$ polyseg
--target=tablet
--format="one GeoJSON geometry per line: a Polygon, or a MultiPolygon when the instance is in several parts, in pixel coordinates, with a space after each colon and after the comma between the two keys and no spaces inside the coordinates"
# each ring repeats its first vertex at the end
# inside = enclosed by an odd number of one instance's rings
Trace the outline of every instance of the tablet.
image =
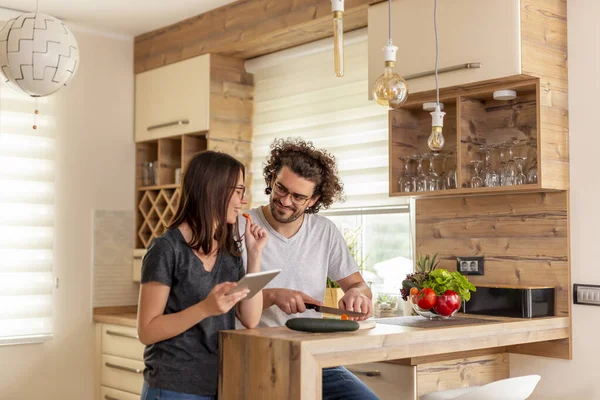
{"type": "Polygon", "coordinates": [[[227,293],[225,294],[228,295],[240,291],[246,288],[250,290],[250,291],[245,299],[250,299],[259,291],[265,286],[277,275],[282,271],[279,269],[277,270],[265,271],[254,273],[250,273],[246,274],[243,278],[238,281],[238,285],[227,293]]]}

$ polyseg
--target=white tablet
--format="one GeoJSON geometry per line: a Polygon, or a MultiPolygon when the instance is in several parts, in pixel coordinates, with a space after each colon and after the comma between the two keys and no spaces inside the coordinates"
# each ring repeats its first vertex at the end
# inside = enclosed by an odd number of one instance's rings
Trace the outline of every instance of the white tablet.
{"type": "Polygon", "coordinates": [[[250,291],[245,299],[250,299],[259,291],[265,286],[277,275],[282,271],[278,269],[278,270],[265,271],[254,273],[250,273],[246,274],[243,278],[238,281],[238,285],[227,293],[225,294],[228,295],[240,291],[246,288],[250,290],[250,291]]]}

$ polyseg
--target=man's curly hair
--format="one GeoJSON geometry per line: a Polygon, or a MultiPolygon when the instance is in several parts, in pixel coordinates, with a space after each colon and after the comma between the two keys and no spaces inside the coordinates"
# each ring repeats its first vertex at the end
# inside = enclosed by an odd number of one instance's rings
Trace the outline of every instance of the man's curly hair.
{"type": "MultiPolygon", "coordinates": [[[[271,145],[270,155],[264,167],[263,172],[266,185],[270,188],[274,177],[280,172],[283,166],[286,166],[296,175],[315,183],[315,190],[313,195],[321,195],[313,206],[306,209],[305,213],[312,214],[317,213],[321,208],[328,209],[336,200],[343,200],[343,186],[339,178],[335,157],[324,150],[315,148],[312,142],[296,138],[276,139],[271,145]]],[[[269,194],[271,190],[267,189],[264,193],[269,194]]]]}

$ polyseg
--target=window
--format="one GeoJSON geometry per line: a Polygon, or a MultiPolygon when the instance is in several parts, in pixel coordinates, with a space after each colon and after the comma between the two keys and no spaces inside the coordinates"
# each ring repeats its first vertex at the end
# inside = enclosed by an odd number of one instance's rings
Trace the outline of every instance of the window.
{"type": "Polygon", "coordinates": [[[290,49],[248,61],[245,68],[253,74],[255,82],[253,128],[252,198],[254,207],[266,203],[262,166],[274,138],[299,137],[312,141],[315,146],[326,149],[336,156],[347,201],[335,204],[331,209],[319,213],[332,219],[346,237],[362,267],[363,276],[374,292],[374,304],[384,304],[383,314],[376,306],[376,316],[401,315],[402,306],[398,301],[401,281],[405,274],[412,270],[410,215],[407,199],[389,198],[388,143],[388,112],[368,99],[368,58],[366,29],[351,32],[345,35],[345,76],[337,79],[333,72],[333,50],[329,39],[290,49]]]}
{"type": "Polygon", "coordinates": [[[51,102],[49,98],[34,99],[18,93],[1,82],[0,91],[0,344],[42,341],[52,335],[53,288],[54,284],[53,271],[55,142],[54,121],[51,117],[51,102]],[[37,115],[33,112],[37,109],[41,112],[37,115]],[[32,129],[35,123],[39,129],[32,129]]]}

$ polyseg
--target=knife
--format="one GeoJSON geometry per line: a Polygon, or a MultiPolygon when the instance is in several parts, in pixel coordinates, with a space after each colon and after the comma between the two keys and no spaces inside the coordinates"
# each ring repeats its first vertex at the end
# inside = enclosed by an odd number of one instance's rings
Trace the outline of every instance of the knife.
{"type": "Polygon", "coordinates": [[[318,312],[333,314],[340,315],[344,314],[350,317],[364,317],[368,314],[353,311],[343,310],[336,308],[329,307],[325,306],[322,306],[310,303],[305,303],[306,309],[312,309],[318,312]]]}

